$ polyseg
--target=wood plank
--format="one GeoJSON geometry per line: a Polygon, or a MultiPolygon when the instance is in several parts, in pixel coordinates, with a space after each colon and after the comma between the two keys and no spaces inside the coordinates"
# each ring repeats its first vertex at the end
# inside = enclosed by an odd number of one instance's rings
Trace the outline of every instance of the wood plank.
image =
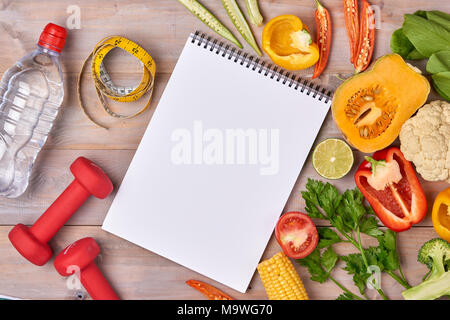
{"type": "MultiPolygon", "coordinates": [[[[15,199],[3,199],[0,203],[0,224],[7,225],[14,225],[19,222],[26,224],[32,224],[73,180],[73,176],[69,169],[71,163],[79,156],[84,156],[92,160],[97,163],[107,172],[116,188],[121,182],[134,154],[134,150],[42,150],[38,157],[32,176],[30,180],[30,185],[26,192],[20,197],[15,199]]],[[[104,200],[97,199],[90,197],[77,213],[73,217],[68,224],[85,225],[101,225],[103,220],[116,192],[104,200]]]]}
{"type": "MultiPolygon", "coordinates": [[[[250,288],[245,295],[226,287],[194,272],[157,255],[101,230],[99,227],[64,227],[51,243],[54,252],[59,253],[64,247],[73,242],[84,237],[94,237],[98,242],[102,250],[98,263],[100,268],[116,290],[122,299],[204,299],[202,295],[186,285],[185,281],[192,278],[205,281],[214,285],[231,295],[237,299],[266,299],[266,295],[257,272],[251,281],[250,288]]],[[[0,293],[30,299],[74,299],[75,291],[67,288],[65,279],[58,275],[53,266],[52,261],[42,267],[38,268],[28,262],[16,252],[7,239],[8,227],[0,227],[0,254],[2,258],[0,277],[1,288],[0,293]]],[[[401,233],[398,240],[402,266],[406,277],[412,285],[419,284],[427,268],[416,261],[417,251],[424,242],[435,236],[433,228],[418,228],[413,232],[401,233]]],[[[331,282],[321,284],[311,281],[305,268],[299,266],[294,262],[295,266],[301,277],[311,299],[335,299],[340,293],[339,289],[331,282]]],[[[401,299],[402,287],[388,276],[383,276],[381,285],[391,299],[401,299]]],[[[339,263],[339,268],[333,272],[333,276],[356,293],[357,289],[353,285],[351,277],[342,268],[343,264],[339,263]]],[[[264,253],[263,259],[269,258],[281,249],[273,238],[264,253]]],[[[347,244],[336,245],[337,254],[344,255],[355,251],[347,244]]],[[[376,245],[376,241],[364,236],[363,241],[365,246],[376,245]]],[[[369,296],[378,299],[376,292],[368,291],[369,296]]]]}
{"type": "MultiPolygon", "coordinates": [[[[69,5],[78,4],[81,9],[81,30],[71,30],[62,59],[65,77],[66,97],[60,114],[46,146],[39,156],[29,190],[19,199],[2,199],[0,206],[0,252],[4,258],[0,266],[0,293],[27,298],[60,299],[72,299],[74,292],[67,289],[63,278],[56,274],[51,264],[38,268],[26,262],[16,253],[7,240],[7,234],[11,226],[19,222],[31,225],[72,180],[68,167],[77,156],[84,155],[99,163],[110,175],[116,188],[120,185],[137,146],[157,105],[189,33],[196,30],[214,34],[190,14],[177,1],[151,0],[108,1],[104,0],[56,1],[0,0],[0,73],[33,48],[44,25],[50,21],[64,25],[68,15],[66,11],[69,5]],[[83,79],[83,94],[90,111],[100,122],[112,127],[108,131],[95,127],[82,114],[76,99],[76,77],[83,60],[102,37],[120,34],[138,42],[152,54],[159,65],[152,108],[142,116],[128,121],[119,121],[109,118],[98,107],[92,83],[87,74],[83,79]]],[[[101,224],[115,194],[104,200],[90,199],[51,242],[56,252],[74,240],[93,235],[104,249],[99,264],[122,298],[131,299],[202,299],[200,295],[184,284],[185,280],[192,277],[213,282],[165,259],[107,233],[96,226],[101,224]]],[[[372,4],[378,5],[381,10],[381,27],[377,32],[377,42],[374,57],[390,52],[389,41],[392,31],[401,25],[404,13],[411,13],[420,9],[450,11],[450,2],[417,0],[397,1],[370,0],[372,4]]],[[[341,0],[322,0],[331,12],[333,21],[333,46],[326,72],[319,81],[325,86],[334,90],[341,82],[336,76],[346,77],[354,71],[349,61],[348,39],[345,32],[341,0]]],[[[406,275],[412,284],[417,284],[425,271],[424,267],[416,262],[416,253],[423,242],[436,236],[429,217],[411,231],[400,234],[400,252],[406,275]]],[[[267,20],[280,14],[291,13],[299,15],[314,33],[313,2],[308,0],[260,0],[261,10],[267,20]]],[[[115,50],[105,61],[114,81],[120,84],[134,84],[139,78],[139,64],[115,50]]],[[[283,211],[304,210],[304,203],[300,196],[308,177],[319,178],[312,167],[309,158],[283,211]]],[[[334,299],[340,292],[332,282],[321,285],[311,282],[303,268],[297,267],[312,299],[334,299]]],[[[254,276],[249,292],[245,296],[216,283],[218,287],[240,299],[266,298],[258,275],[254,276]]],[[[242,40],[232,25],[219,1],[202,1],[242,40]]],[[[316,142],[328,137],[341,137],[329,114],[316,142]]],[[[449,186],[445,183],[422,182],[430,207],[437,192],[449,186]]],[[[400,298],[401,288],[390,280],[383,278],[383,286],[390,298],[400,298]]],[[[341,190],[354,186],[351,173],[343,179],[333,182],[341,190]]],[[[341,270],[334,275],[347,286],[352,288],[352,279],[341,270]]],[[[280,249],[273,238],[263,257],[268,258],[280,249]]],[[[131,112],[141,105],[141,101],[125,106],[113,104],[113,108],[131,112]]],[[[345,245],[339,245],[338,252],[345,255],[351,249],[345,245]]],[[[254,28],[256,38],[260,44],[262,28],[254,28]]],[[[305,77],[311,77],[312,69],[295,73],[305,77]]],[[[355,163],[362,161],[362,154],[355,151],[355,163]]],[[[434,92],[429,100],[438,98],[434,92]]],[[[249,46],[244,44],[249,53],[249,46]]]]}
{"type": "MultiPolygon", "coordinates": [[[[106,114],[99,104],[92,81],[88,76],[84,77],[82,90],[85,104],[90,115],[102,124],[108,126],[108,130],[96,126],[87,119],[78,104],[76,90],[76,75],[68,74],[66,87],[70,90],[66,94],[65,101],[56,120],[55,124],[44,147],[46,149],[113,149],[126,149],[135,150],[139,143],[158,104],[169,79],[170,75],[162,73],[157,75],[154,95],[150,109],[142,115],[132,119],[124,120],[113,118],[106,114]]],[[[318,135],[317,142],[329,137],[336,137],[343,138],[333,119],[330,111],[318,135]]],[[[127,114],[131,114],[142,107],[148,95],[135,103],[122,104],[114,102],[110,103],[113,110],[127,114]]],[[[330,83],[330,87],[333,91],[341,80],[326,76],[330,83]]],[[[116,79],[124,81],[129,80],[133,75],[120,74],[116,79]]],[[[430,97],[429,101],[437,99],[434,92],[430,97]]]]}
{"type": "MultiPolygon", "coordinates": [[[[108,127],[108,130],[98,127],[87,120],[78,104],[76,92],[72,91],[66,95],[66,99],[45,147],[47,149],[136,149],[158,104],[160,99],[169,79],[169,74],[158,73],[155,87],[155,91],[152,103],[151,108],[141,116],[128,120],[124,120],[113,118],[106,114],[99,104],[92,81],[88,76],[84,77],[82,90],[85,104],[89,113],[97,120],[108,127]]],[[[115,111],[120,111],[126,114],[130,114],[142,107],[148,96],[147,94],[139,102],[123,104],[112,102],[110,104],[115,111]]],[[[320,133],[320,137],[329,136],[341,136],[330,114],[324,124],[320,133]]],[[[76,88],[76,75],[68,74],[68,88],[76,88]]],[[[128,80],[131,75],[117,74],[117,79],[124,81],[128,80]]],[[[332,90],[336,87],[333,83],[332,90]]]]}
{"type": "MultiPolygon", "coordinates": [[[[106,36],[117,34],[125,35],[139,42],[150,51],[158,63],[160,72],[171,72],[189,33],[194,30],[212,32],[176,1],[158,0],[133,0],[117,2],[98,0],[82,0],[75,3],[81,8],[81,30],[71,30],[64,54],[64,63],[68,72],[77,72],[82,61],[98,41],[106,36]]],[[[66,9],[75,2],[68,0],[53,1],[42,10],[44,1],[15,0],[6,2],[0,9],[1,26],[7,36],[0,39],[0,46],[5,49],[0,52],[0,66],[7,66],[15,62],[18,54],[27,52],[34,47],[43,26],[49,21],[65,25],[68,15],[66,9]]],[[[444,2],[415,0],[407,1],[394,1],[372,0],[371,4],[380,6],[381,24],[377,34],[377,43],[375,58],[389,51],[389,39],[392,32],[401,25],[404,13],[411,13],[417,10],[430,10],[439,8],[447,12],[450,5],[444,2]]],[[[345,30],[341,0],[324,0],[324,5],[330,10],[333,22],[333,46],[327,73],[353,73],[349,58],[348,42],[345,30]]],[[[307,0],[279,0],[275,1],[261,0],[260,5],[266,22],[277,15],[289,13],[297,15],[315,32],[314,13],[314,2],[307,0]]],[[[235,29],[219,1],[202,2],[244,43],[242,38],[235,29]]],[[[255,36],[260,44],[263,27],[253,27],[255,36]]],[[[312,68],[302,73],[312,75],[312,68]]],[[[247,44],[244,49],[250,50],[247,44]]],[[[244,1],[238,1],[242,6],[244,1]]]]}
{"type": "MultiPolygon", "coordinates": [[[[138,144],[157,105],[189,32],[197,28],[212,34],[176,1],[132,1],[119,5],[109,2],[96,1],[80,1],[82,22],[80,30],[71,30],[62,58],[65,73],[66,89],[65,101],[45,148],[50,149],[135,149],[138,144]],[[95,126],[84,117],[78,105],[76,91],[76,79],[83,60],[93,48],[96,42],[105,36],[114,34],[122,34],[134,39],[139,39],[142,45],[150,50],[158,64],[158,71],[154,98],[150,111],[135,119],[127,120],[120,120],[109,117],[99,106],[92,81],[87,73],[83,79],[83,95],[89,112],[100,122],[112,128],[108,131],[95,126]],[[136,28],[136,12],[147,17],[136,28]],[[169,24],[170,28],[160,28],[161,23],[169,24]],[[121,24],[108,22],[120,18],[121,24]],[[102,6],[102,12],[92,10],[102,6]]],[[[0,46],[5,49],[0,52],[0,72],[2,72],[24,54],[34,48],[36,40],[42,27],[50,20],[65,24],[65,9],[72,4],[69,0],[57,2],[47,11],[31,20],[26,17],[34,12],[39,4],[26,1],[15,1],[0,9],[0,25],[6,37],[0,37],[0,46]]],[[[390,51],[388,45],[391,31],[401,24],[401,14],[417,8],[429,8],[415,1],[411,1],[411,7],[396,7],[396,16],[391,14],[393,4],[385,4],[381,1],[373,1],[382,7],[381,28],[377,34],[376,57],[390,51]]],[[[342,73],[344,77],[354,72],[348,60],[347,45],[334,45],[326,73],[317,82],[333,90],[342,82],[335,76],[342,73]]],[[[111,66],[113,79],[119,83],[134,83],[139,80],[140,69],[134,60],[114,51],[107,66],[111,66]]],[[[287,12],[293,12],[310,19],[304,20],[313,28],[311,1],[297,1],[294,5],[291,1],[261,2],[263,11],[268,18],[287,12]]],[[[335,21],[334,40],[336,44],[347,43],[342,16],[341,1],[327,1],[335,21]]],[[[341,136],[329,115],[318,137],[341,136]]],[[[122,110],[128,114],[144,104],[145,99],[136,103],[128,104],[112,103],[114,110],[122,110]]],[[[229,22],[220,3],[213,2],[210,7],[224,21],[229,22]]],[[[312,68],[296,73],[311,78],[312,68]]],[[[261,38],[261,28],[255,28],[257,38],[261,38]]],[[[434,93],[429,100],[437,98],[434,93]]]]}
{"type": "MultiPolygon", "coordinates": [[[[32,224],[72,181],[73,177],[69,170],[70,164],[79,156],[86,156],[99,164],[110,176],[117,190],[127,170],[135,151],[131,150],[46,150],[41,152],[36,163],[28,190],[20,197],[16,199],[3,199],[0,203],[0,225],[14,225],[18,223],[32,224]]],[[[103,200],[96,199],[91,197],[69,221],[67,225],[101,225],[115,195],[116,190],[107,199],[103,200]]],[[[295,211],[304,211],[304,202],[301,196],[301,191],[304,190],[308,178],[325,180],[318,175],[312,166],[311,154],[306,162],[304,167],[300,174],[284,209],[280,207],[280,212],[295,211]]],[[[428,199],[430,212],[435,195],[448,186],[445,182],[441,183],[421,181],[428,199]]],[[[353,169],[345,178],[335,181],[330,181],[342,191],[346,189],[355,187],[353,176],[358,165],[354,165],[353,169]]],[[[432,226],[431,213],[417,226],[432,226]]],[[[359,164],[363,158],[361,153],[355,151],[355,163],[359,164]]],[[[324,221],[316,220],[317,225],[324,225],[324,221]]]]}

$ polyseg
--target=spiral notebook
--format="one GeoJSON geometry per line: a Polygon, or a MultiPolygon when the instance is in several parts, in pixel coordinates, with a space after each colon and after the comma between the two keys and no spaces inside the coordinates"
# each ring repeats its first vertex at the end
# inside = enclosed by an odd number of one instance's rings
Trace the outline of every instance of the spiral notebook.
{"type": "MultiPolygon", "coordinates": [[[[296,76],[212,38],[197,32],[189,37],[142,140],[104,222],[103,229],[241,292],[245,292],[258,264],[330,106],[330,92],[296,76]]],[[[158,281],[158,275],[148,275],[158,281]]]]}

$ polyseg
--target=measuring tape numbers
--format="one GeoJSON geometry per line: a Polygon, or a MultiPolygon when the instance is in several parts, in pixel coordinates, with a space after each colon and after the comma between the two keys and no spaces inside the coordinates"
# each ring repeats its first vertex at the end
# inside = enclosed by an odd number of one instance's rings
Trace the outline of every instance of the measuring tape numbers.
{"type": "Polygon", "coordinates": [[[126,38],[119,36],[111,36],[103,39],[99,42],[91,53],[85,60],[78,76],[77,87],[79,104],[87,118],[98,127],[107,128],[97,122],[88,114],[83,101],[81,93],[81,80],[88,61],[92,56],[91,71],[91,75],[94,82],[97,95],[100,102],[104,110],[112,117],[123,119],[129,119],[138,116],[148,109],[151,102],[156,72],[156,65],[153,59],[147,51],[134,42],[126,38]],[[103,63],[105,56],[115,48],[121,48],[138,59],[143,66],[143,73],[141,81],[137,86],[131,87],[126,87],[116,86],[111,79],[103,63]],[[106,101],[105,97],[118,102],[130,102],[139,100],[145,94],[150,91],[150,96],[144,107],[135,113],[128,115],[120,114],[111,110],[106,101]]]}

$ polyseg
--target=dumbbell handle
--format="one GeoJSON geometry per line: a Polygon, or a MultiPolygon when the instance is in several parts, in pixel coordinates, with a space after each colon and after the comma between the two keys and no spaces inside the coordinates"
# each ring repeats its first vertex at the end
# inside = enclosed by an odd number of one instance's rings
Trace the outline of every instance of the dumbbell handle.
{"type": "Polygon", "coordinates": [[[119,300],[119,298],[96,264],[93,262],[83,269],[80,274],[80,280],[84,287],[91,297],[95,300],[119,300]]]}
{"type": "Polygon", "coordinates": [[[48,242],[77,210],[89,197],[91,194],[76,180],[74,180],[33,225],[30,229],[30,232],[39,240],[44,243],[48,242]]]}

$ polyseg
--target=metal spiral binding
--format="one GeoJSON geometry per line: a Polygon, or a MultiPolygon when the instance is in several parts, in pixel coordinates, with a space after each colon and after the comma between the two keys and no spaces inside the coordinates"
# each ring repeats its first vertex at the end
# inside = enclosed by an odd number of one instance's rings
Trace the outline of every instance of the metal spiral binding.
{"type": "Polygon", "coordinates": [[[232,61],[248,68],[285,85],[301,92],[305,92],[320,101],[327,103],[331,100],[333,92],[310,81],[297,76],[279,67],[261,60],[259,57],[252,56],[223,42],[206,35],[207,34],[197,31],[190,35],[191,42],[206,49],[232,61]]]}

